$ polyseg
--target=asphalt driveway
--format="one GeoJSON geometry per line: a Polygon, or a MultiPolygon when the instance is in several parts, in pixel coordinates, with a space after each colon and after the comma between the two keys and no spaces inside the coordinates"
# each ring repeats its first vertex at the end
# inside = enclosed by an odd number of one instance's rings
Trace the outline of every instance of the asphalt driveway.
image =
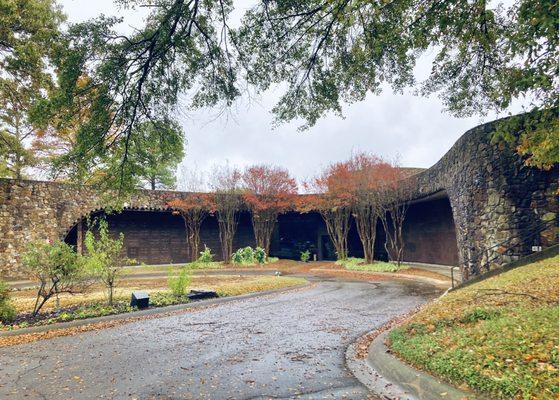
{"type": "Polygon", "coordinates": [[[14,399],[256,399],[298,398],[311,399],[362,399],[371,398],[367,391],[345,367],[344,356],[346,347],[359,336],[437,295],[439,291],[425,284],[408,281],[386,281],[377,283],[318,280],[313,288],[231,302],[193,312],[131,323],[113,328],[0,349],[0,398],[14,399]]]}

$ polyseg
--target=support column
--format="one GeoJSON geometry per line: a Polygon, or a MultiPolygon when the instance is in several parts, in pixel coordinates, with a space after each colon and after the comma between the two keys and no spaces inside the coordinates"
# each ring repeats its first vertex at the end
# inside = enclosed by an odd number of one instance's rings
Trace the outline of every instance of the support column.
{"type": "Polygon", "coordinates": [[[80,219],[76,226],[77,230],[76,250],[79,255],[83,255],[83,220],[80,219]]]}

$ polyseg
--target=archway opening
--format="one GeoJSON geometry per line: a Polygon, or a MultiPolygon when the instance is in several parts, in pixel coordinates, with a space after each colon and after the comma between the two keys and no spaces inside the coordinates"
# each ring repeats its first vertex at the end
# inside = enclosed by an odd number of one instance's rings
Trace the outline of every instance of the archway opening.
{"type": "MultiPolygon", "coordinates": [[[[412,202],[409,207],[403,227],[403,235],[405,244],[403,258],[405,262],[411,262],[452,266],[458,265],[458,252],[456,231],[451,204],[448,195],[444,190],[428,197],[412,202]]],[[[384,244],[385,235],[382,229],[377,239],[384,244]]]]}

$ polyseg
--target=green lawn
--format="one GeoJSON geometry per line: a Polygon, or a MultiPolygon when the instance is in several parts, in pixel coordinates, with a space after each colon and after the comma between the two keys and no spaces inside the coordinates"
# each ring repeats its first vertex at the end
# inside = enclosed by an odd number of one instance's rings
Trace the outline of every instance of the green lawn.
{"type": "Polygon", "coordinates": [[[426,307],[405,325],[390,333],[390,345],[393,351],[407,362],[441,377],[458,386],[467,386],[491,398],[500,399],[559,399],[559,256],[509,271],[502,274],[453,292],[426,307]]]}
{"type": "Polygon", "coordinates": [[[410,267],[402,265],[399,266],[393,263],[378,261],[371,264],[366,264],[364,259],[351,257],[349,259],[336,261],[336,264],[342,266],[348,270],[354,271],[377,272],[397,272],[410,267]]]}

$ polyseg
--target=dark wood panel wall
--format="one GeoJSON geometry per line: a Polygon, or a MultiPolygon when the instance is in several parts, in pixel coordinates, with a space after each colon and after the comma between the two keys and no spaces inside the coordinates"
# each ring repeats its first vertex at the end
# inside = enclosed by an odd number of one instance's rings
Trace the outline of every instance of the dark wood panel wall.
{"type": "Polygon", "coordinates": [[[434,200],[415,204],[410,206],[404,225],[404,239],[405,243],[404,256],[404,261],[410,261],[446,265],[458,265],[458,252],[454,220],[450,203],[446,197],[442,199],[434,200]]]}
{"type": "MultiPolygon", "coordinates": [[[[117,214],[106,215],[110,231],[115,235],[121,232],[125,235],[126,256],[147,264],[186,263],[189,257],[183,218],[179,215],[174,215],[170,212],[156,211],[139,211],[127,210],[117,214]]],[[[403,260],[427,263],[450,265],[457,265],[458,256],[452,212],[448,199],[442,199],[411,205],[404,227],[404,236],[406,244],[403,260]]],[[[302,251],[309,250],[313,259],[316,254],[316,260],[335,260],[335,252],[321,216],[317,213],[302,214],[293,212],[279,216],[271,245],[270,255],[275,257],[298,260],[302,251]]],[[[210,216],[204,222],[201,229],[201,244],[209,247],[215,255],[216,260],[222,260],[217,218],[210,216]]],[[[234,249],[255,245],[250,214],[245,212],[239,215],[238,226],[234,241],[234,249]]],[[[363,257],[363,252],[355,224],[352,223],[348,241],[349,255],[353,257],[363,257]]],[[[384,247],[385,235],[380,222],[378,223],[375,259],[387,260],[387,253],[384,247]]],[[[78,236],[76,226],[65,240],[76,245],[78,236]]]]}

